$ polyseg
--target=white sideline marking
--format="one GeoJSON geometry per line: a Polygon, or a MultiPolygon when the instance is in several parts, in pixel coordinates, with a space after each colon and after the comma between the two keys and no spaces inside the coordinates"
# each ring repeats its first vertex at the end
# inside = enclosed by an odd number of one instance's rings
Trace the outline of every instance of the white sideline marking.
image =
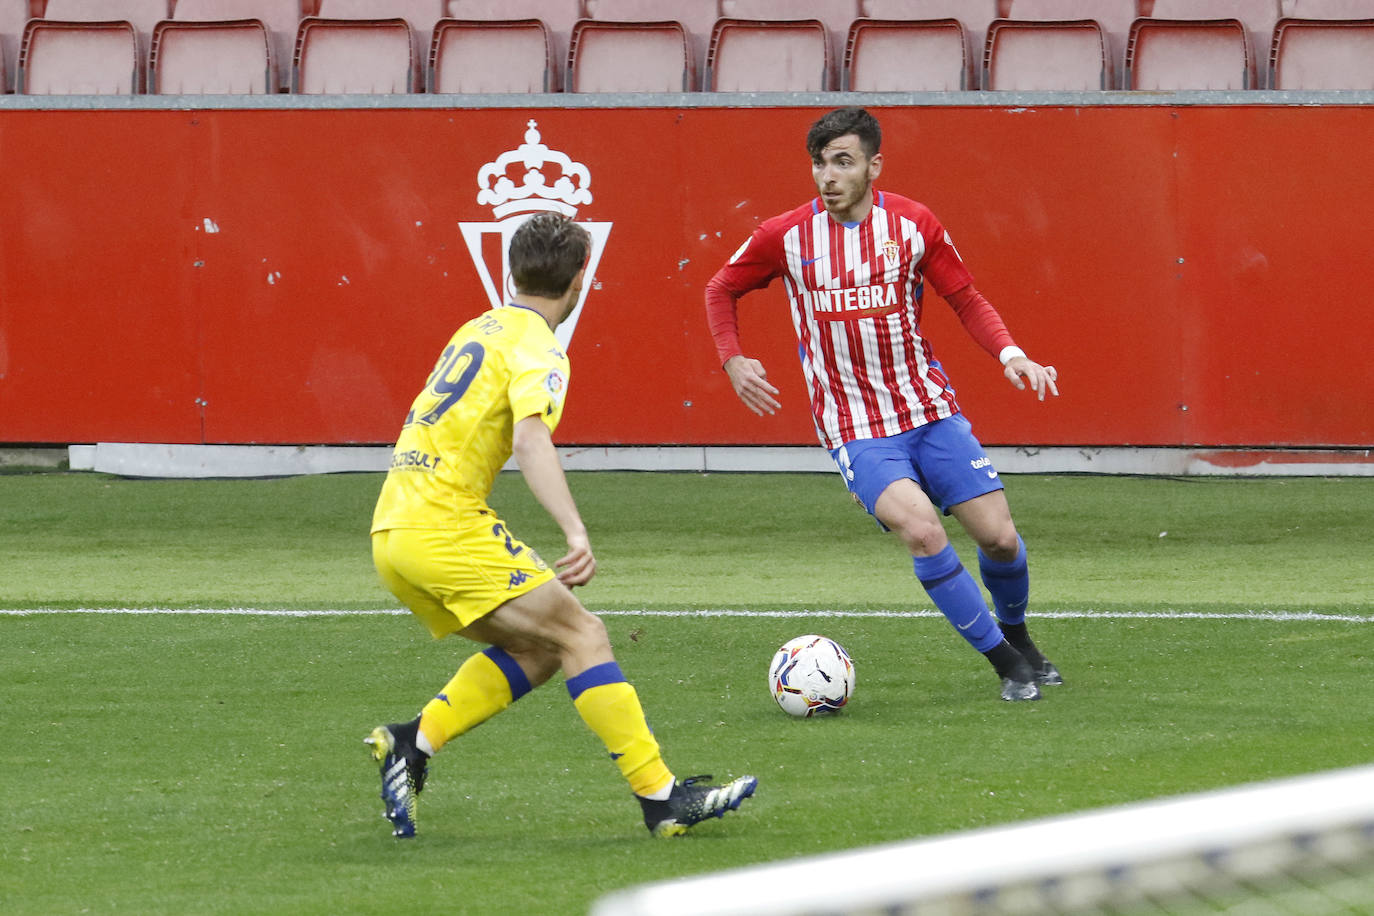
{"type": "MultiPolygon", "coordinates": [[[[1177,620],[1242,620],[1249,621],[1374,623],[1374,615],[1253,610],[1241,612],[1201,612],[1179,611],[1141,612],[1045,611],[1027,615],[1036,619],[1154,619],[1177,620]]],[[[236,608],[227,609],[125,608],[33,609],[0,609],[0,616],[24,616],[82,614],[105,615],[231,616],[280,617],[404,616],[411,613],[404,609],[306,610],[236,608]]],[[[607,610],[594,612],[603,617],[756,618],[802,619],[807,618],[942,618],[941,613],[933,610],[889,611],[810,610],[802,611],[785,611],[717,609],[693,610],[607,610]]]]}

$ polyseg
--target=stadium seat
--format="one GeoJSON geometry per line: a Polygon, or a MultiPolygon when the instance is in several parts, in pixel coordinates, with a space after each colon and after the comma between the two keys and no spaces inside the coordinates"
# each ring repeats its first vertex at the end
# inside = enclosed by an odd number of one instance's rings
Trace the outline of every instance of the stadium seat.
{"type": "Polygon", "coordinates": [[[271,43],[271,58],[276,82],[272,92],[286,91],[289,87],[296,37],[300,19],[300,0],[172,0],[171,19],[178,21],[217,21],[224,22],[255,18],[265,26],[271,43]]]}
{"type": "Polygon", "coordinates": [[[4,78],[7,89],[16,86],[16,67],[19,54],[20,43],[25,24],[30,17],[30,9],[29,0],[0,0],[0,58],[3,64],[0,68],[0,72],[4,78]]]}
{"type": "MultiPolygon", "coordinates": [[[[1141,0],[1141,13],[1152,20],[1194,21],[1199,20],[1217,21],[1224,20],[1241,23],[1248,47],[1247,53],[1251,62],[1247,88],[1261,88],[1262,73],[1257,73],[1254,68],[1255,52],[1262,52],[1270,46],[1274,26],[1280,15],[1280,0],[1151,0],[1141,0]]],[[[1197,41],[1196,50],[1208,54],[1206,44],[1194,36],[1186,40],[1197,41]]],[[[1217,37],[1218,46],[1224,42],[1217,37]]]]}
{"type": "Polygon", "coordinates": [[[694,67],[687,35],[683,25],[675,21],[641,23],[582,20],[575,25],[570,38],[570,51],[566,89],[570,92],[681,92],[694,90],[694,67]]]}
{"type": "Polygon", "coordinates": [[[1101,26],[1094,20],[1052,21],[996,20],[989,27],[983,61],[983,88],[989,90],[1102,90],[1112,88],[1108,44],[1101,26]]]}
{"type": "Polygon", "coordinates": [[[274,72],[270,37],[264,24],[256,19],[230,21],[162,21],[153,31],[149,63],[148,92],[154,94],[266,94],[275,92],[277,83],[274,72]]]}
{"type": "Polygon", "coordinates": [[[1134,90],[1244,90],[1256,87],[1254,63],[1245,26],[1236,19],[1187,21],[1174,20],[1137,19],[1132,26],[1127,43],[1123,88],[1134,90]]]}
{"type": "Polygon", "coordinates": [[[158,22],[169,17],[169,0],[39,0],[34,6],[42,9],[41,18],[52,20],[96,22],[123,21],[131,23],[135,27],[139,60],[147,61],[152,31],[158,22]]]}
{"type": "Polygon", "coordinates": [[[849,32],[842,71],[841,89],[847,91],[959,91],[974,87],[968,49],[968,40],[959,21],[949,18],[920,21],[858,19],[854,22],[849,32]]]}
{"type": "Polygon", "coordinates": [[[1374,19],[1374,0],[1284,0],[1281,9],[1284,18],[1297,19],[1353,20],[1374,19]]]}
{"type": "Polygon", "coordinates": [[[1286,19],[1277,22],[1270,52],[1269,66],[1270,72],[1269,87],[1276,90],[1374,90],[1374,18],[1354,20],[1286,19]]]}
{"type": "Polygon", "coordinates": [[[140,89],[140,61],[135,27],[127,21],[80,22],[34,19],[27,23],[22,37],[17,70],[16,92],[33,95],[67,94],[120,95],[137,93],[140,89]]]}
{"type": "Polygon", "coordinates": [[[740,20],[723,18],[716,21],[708,49],[704,85],[705,91],[825,91],[829,89],[829,43],[824,24],[818,20],[740,20]]]}
{"type": "Polygon", "coordinates": [[[1138,0],[1008,0],[1005,18],[1015,20],[1044,21],[1065,21],[1094,20],[1102,30],[1107,49],[1112,78],[1121,73],[1124,65],[1124,53],[1131,24],[1137,16],[1138,0]]]}
{"type": "Polygon", "coordinates": [[[718,14],[718,3],[713,1],[692,3],[679,0],[584,0],[584,13],[587,18],[605,22],[615,21],[648,22],[676,21],[681,23],[686,32],[691,53],[694,76],[703,72],[705,54],[714,22],[718,14]]]}
{"type": "Polygon", "coordinates": [[[425,64],[431,47],[434,28],[438,20],[444,17],[444,0],[304,0],[303,11],[310,15],[330,19],[371,19],[402,18],[410,25],[412,42],[412,57],[416,70],[411,83],[419,92],[425,83],[421,69],[425,64]]]}
{"type": "MultiPolygon", "coordinates": [[[[749,20],[783,20],[814,19],[823,22],[827,35],[829,60],[836,63],[842,59],[849,28],[859,14],[857,0],[806,0],[802,3],[795,0],[719,0],[719,13],[722,18],[749,20]]],[[[828,80],[832,86],[835,80],[828,80]]]]}
{"type": "Polygon", "coordinates": [[[1167,19],[1235,19],[1241,21],[1252,35],[1269,34],[1281,13],[1280,0],[1154,0],[1148,3],[1141,0],[1142,15],[1152,18],[1167,19]]]}
{"type": "Polygon", "coordinates": [[[562,66],[568,59],[570,34],[573,26],[582,17],[582,0],[447,0],[445,17],[460,20],[504,20],[537,19],[544,23],[548,30],[551,42],[552,59],[561,63],[554,71],[555,84],[551,88],[555,91],[561,89],[562,66]]]}
{"type": "Polygon", "coordinates": [[[859,16],[864,19],[932,23],[953,19],[961,25],[965,42],[964,54],[969,71],[966,88],[971,90],[979,88],[981,64],[987,29],[991,21],[999,17],[999,0],[859,0],[859,16]]]}
{"type": "Polygon", "coordinates": [[[885,20],[927,21],[952,18],[960,22],[973,48],[981,52],[988,26],[993,19],[1001,18],[998,0],[860,0],[858,15],[862,18],[885,20]]]}
{"type": "Polygon", "coordinates": [[[327,19],[309,17],[302,20],[298,33],[294,62],[292,91],[301,94],[379,94],[408,93],[413,91],[413,73],[411,29],[404,19],[327,19]]]}
{"type": "Polygon", "coordinates": [[[465,20],[443,19],[436,24],[429,55],[428,90],[432,93],[539,93],[552,91],[554,76],[551,35],[545,24],[537,19],[511,20],[465,20]]]}

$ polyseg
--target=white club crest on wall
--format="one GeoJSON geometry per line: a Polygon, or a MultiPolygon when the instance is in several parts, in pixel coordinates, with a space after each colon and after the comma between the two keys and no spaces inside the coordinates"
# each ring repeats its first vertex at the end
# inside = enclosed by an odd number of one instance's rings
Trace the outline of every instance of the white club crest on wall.
{"type": "MultiPolygon", "coordinates": [[[[536,120],[527,121],[523,145],[502,153],[479,169],[477,203],[491,207],[495,222],[461,222],[459,226],[491,305],[496,307],[506,302],[514,290],[510,283],[508,253],[510,238],[516,228],[536,212],[553,211],[575,218],[580,207],[592,203],[590,170],[564,153],[551,149],[543,143],[536,120]],[[501,258],[498,284],[484,255],[482,241],[486,234],[499,234],[501,258]],[[510,175],[511,166],[524,166],[519,185],[510,175]]],[[[555,332],[562,347],[568,347],[587,296],[612,225],[608,222],[579,222],[592,236],[592,248],[587,267],[587,282],[572,314],[555,332]]]]}

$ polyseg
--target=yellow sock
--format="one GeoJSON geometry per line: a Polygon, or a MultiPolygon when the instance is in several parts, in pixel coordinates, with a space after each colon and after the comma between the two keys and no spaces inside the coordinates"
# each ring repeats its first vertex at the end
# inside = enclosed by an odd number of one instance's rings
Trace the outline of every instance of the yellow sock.
{"type": "Polygon", "coordinates": [[[436,753],[448,741],[480,724],[507,707],[530,690],[529,680],[512,657],[501,649],[493,647],[468,658],[441,692],[423,708],[419,728],[436,753]]]}
{"type": "Polygon", "coordinates": [[[636,692],[624,678],[616,662],[608,662],[594,667],[568,680],[567,686],[576,708],[586,724],[600,737],[635,794],[647,797],[660,792],[673,782],[674,776],[663,761],[658,744],[649,728],[636,692]]]}

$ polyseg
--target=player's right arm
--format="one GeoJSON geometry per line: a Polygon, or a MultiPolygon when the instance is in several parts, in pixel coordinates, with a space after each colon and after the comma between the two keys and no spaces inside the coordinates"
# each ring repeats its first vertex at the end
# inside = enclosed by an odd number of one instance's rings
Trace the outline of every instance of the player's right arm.
{"type": "Polygon", "coordinates": [[[569,587],[585,584],[593,577],[596,567],[587,532],[570,491],[549,429],[541,417],[537,414],[527,416],[515,423],[513,431],[512,454],[531,492],[564,532],[569,551],[555,563],[559,580],[569,587]]]}
{"type": "Polygon", "coordinates": [[[746,292],[767,286],[780,270],[780,253],[776,251],[767,223],[759,227],[707,284],[705,298],[708,325],[722,365],[737,396],[748,408],[759,416],[774,413],[782,406],[777,399],[778,389],[767,380],[767,373],[761,361],[743,354],[738,327],[738,300],[746,292]]]}

